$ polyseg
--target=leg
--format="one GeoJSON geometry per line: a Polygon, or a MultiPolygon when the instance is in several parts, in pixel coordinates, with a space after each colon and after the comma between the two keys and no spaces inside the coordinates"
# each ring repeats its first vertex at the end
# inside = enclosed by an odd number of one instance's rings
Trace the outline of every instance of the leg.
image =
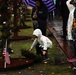
{"type": "Polygon", "coordinates": [[[73,45],[74,49],[74,54],[75,52],[74,56],[76,57],[76,44],[73,45]]]}
{"type": "Polygon", "coordinates": [[[46,36],[46,32],[47,28],[46,24],[48,23],[44,22],[46,23],[43,23],[44,27],[43,26],[39,26],[39,29],[41,29],[43,35],[46,36]]]}
{"type": "Polygon", "coordinates": [[[48,54],[47,50],[44,50],[42,51],[43,55],[43,61],[45,61],[49,60],[48,55],[48,54]]]}
{"type": "Polygon", "coordinates": [[[65,18],[63,21],[63,38],[66,39],[67,32],[66,29],[67,24],[65,18]]]}
{"type": "Polygon", "coordinates": [[[52,10],[50,14],[52,15],[50,15],[52,20],[53,20],[53,12],[52,10]]]}
{"type": "Polygon", "coordinates": [[[42,56],[41,46],[40,48],[39,46],[39,42],[36,46],[36,53],[37,55],[41,55],[42,56]]]}
{"type": "Polygon", "coordinates": [[[44,62],[45,59],[46,61],[46,50],[44,50],[42,51],[43,57],[42,56],[44,62]]]}
{"type": "Polygon", "coordinates": [[[67,33],[67,29],[66,31],[67,27],[68,15],[70,13],[66,12],[67,13],[64,12],[62,16],[63,22],[63,29],[62,27],[63,31],[63,38],[66,39],[67,33]],[[66,14],[66,15],[65,16],[65,14],[66,14]]]}
{"type": "Polygon", "coordinates": [[[69,41],[68,44],[71,50],[68,50],[69,58],[67,59],[69,63],[70,62],[74,62],[75,60],[75,44],[74,46],[73,41],[69,41]]]}
{"type": "Polygon", "coordinates": [[[48,51],[46,51],[45,57],[48,58],[48,51]]]}

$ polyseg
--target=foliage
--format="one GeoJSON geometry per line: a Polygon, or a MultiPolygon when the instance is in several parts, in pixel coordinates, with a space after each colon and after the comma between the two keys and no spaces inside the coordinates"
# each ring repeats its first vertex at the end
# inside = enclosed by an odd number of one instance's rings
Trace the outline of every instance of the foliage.
{"type": "MultiPolygon", "coordinates": [[[[2,40],[0,50],[0,56],[2,54],[3,48],[5,44],[6,39],[9,39],[11,34],[10,33],[11,27],[10,27],[11,13],[11,9],[10,5],[9,0],[0,0],[0,26],[1,24],[0,29],[0,40],[2,40]]],[[[11,41],[9,40],[8,40],[9,42],[11,41]]],[[[11,1],[11,3],[12,3],[12,2],[11,1]]]]}
{"type": "Polygon", "coordinates": [[[35,59],[34,60],[34,62],[37,63],[41,62],[41,58],[42,60],[41,56],[39,56],[33,53],[28,51],[29,50],[23,50],[22,48],[21,53],[21,54],[27,58],[35,59]]]}
{"type": "Polygon", "coordinates": [[[12,58],[17,56],[21,55],[21,56],[17,58],[21,58],[24,54],[24,58],[28,57],[29,58],[33,58],[35,61],[35,57],[37,61],[35,62],[38,64],[35,64],[21,70],[9,71],[5,73],[8,75],[14,75],[14,74],[18,75],[22,74],[20,75],[26,75],[24,74],[29,75],[74,75],[73,71],[71,69],[71,64],[66,61],[66,57],[61,50],[57,44],[57,43],[53,36],[48,37],[53,41],[53,48],[48,50],[48,52],[50,60],[49,59],[48,63],[45,63],[47,64],[40,62],[42,61],[38,61],[42,58],[39,58],[39,55],[37,59],[37,55],[35,54],[35,50],[34,49],[31,53],[27,50],[30,48],[31,44],[33,41],[30,39],[22,41],[13,41],[12,44],[12,49],[14,50],[14,54],[11,54],[12,58]],[[22,54],[20,54],[21,52],[22,49],[22,54]]]}
{"type": "MultiPolygon", "coordinates": [[[[25,57],[30,58],[31,58],[35,60],[36,63],[39,62],[41,62],[41,63],[35,64],[31,66],[30,66],[27,68],[21,70],[13,71],[9,71],[5,73],[8,75],[74,75],[74,73],[71,68],[71,64],[66,61],[66,57],[63,53],[61,49],[59,47],[56,41],[53,36],[48,37],[51,39],[53,43],[53,47],[52,48],[48,50],[48,54],[50,59],[47,64],[43,63],[41,61],[41,57],[36,55],[35,53],[35,49],[34,48],[33,53],[30,53],[28,50],[30,47],[33,41],[33,40],[30,39],[21,41],[12,41],[11,43],[12,45],[11,46],[12,50],[13,48],[14,54],[10,54],[11,58],[27,58],[25,57]]],[[[22,32],[19,32],[19,35],[25,35],[32,36],[33,28],[29,29],[19,30],[22,32]]],[[[33,23],[30,22],[26,23],[25,21],[25,24],[31,25],[33,23]]],[[[49,30],[47,33],[48,34],[49,33],[50,34],[49,30]]]]}

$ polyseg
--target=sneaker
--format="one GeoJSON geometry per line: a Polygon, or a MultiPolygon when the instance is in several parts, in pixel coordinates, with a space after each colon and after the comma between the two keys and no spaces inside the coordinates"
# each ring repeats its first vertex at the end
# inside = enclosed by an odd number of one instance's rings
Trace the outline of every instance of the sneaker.
{"type": "Polygon", "coordinates": [[[47,61],[51,58],[46,58],[45,60],[47,61]]]}
{"type": "Polygon", "coordinates": [[[68,58],[68,60],[67,58],[68,62],[72,62],[76,61],[76,59],[74,58],[68,58]]]}
{"type": "Polygon", "coordinates": [[[15,51],[11,50],[11,54],[12,53],[15,51]]]}
{"type": "Polygon", "coordinates": [[[47,60],[45,59],[41,61],[44,63],[47,63],[47,60]]]}
{"type": "Polygon", "coordinates": [[[43,63],[47,64],[48,62],[47,61],[43,61],[43,63]]]}
{"type": "Polygon", "coordinates": [[[76,67],[75,66],[71,69],[76,70],[76,67]]]}
{"type": "Polygon", "coordinates": [[[44,62],[49,60],[51,58],[46,58],[42,60],[44,61],[44,62]]]}

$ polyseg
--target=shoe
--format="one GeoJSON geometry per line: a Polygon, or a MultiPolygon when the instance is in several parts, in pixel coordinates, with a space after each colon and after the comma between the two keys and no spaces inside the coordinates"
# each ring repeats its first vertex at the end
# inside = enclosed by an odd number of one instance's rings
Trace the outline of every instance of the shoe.
{"type": "Polygon", "coordinates": [[[43,61],[43,63],[47,64],[48,62],[47,61],[43,61]]]}
{"type": "Polygon", "coordinates": [[[76,70],[76,67],[75,66],[71,69],[76,70]]]}
{"type": "Polygon", "coordinates": [[[13,48],[12,50],[9,46],[8,49],[9,54],[10,54],[14,53],[13,48]]]}
{"type": "Polygon", "coordinates": [[[63,40],[66,40],[66,36],[60,35],[63,40]]]}
{"type": "Polygon", "coordinates": [[[51,58],[46,58],[45,60],[47,61],[51,58]]]}
{"type": "Polygon", "coordinates": [[[74,58],[68,58],[68,60],[67,58],[68,62],[72,62],[76,61],[76,59],[74,58]]]}
{"type": "Polygon", "coordinates": [[[15,51],[11,50],[11,54],[12,53],[15,51]]]}
{"type": "Polygon", "coordinates": [[[44,61],[43,62],[47,61],[51,58],[46,58],[42,60],[44,61]]]}
{"type": "Polygon", "coordinates": [[[45,60],[42,60],[42,62],[46,64],[47,62],[46,58],[45,60]]]}

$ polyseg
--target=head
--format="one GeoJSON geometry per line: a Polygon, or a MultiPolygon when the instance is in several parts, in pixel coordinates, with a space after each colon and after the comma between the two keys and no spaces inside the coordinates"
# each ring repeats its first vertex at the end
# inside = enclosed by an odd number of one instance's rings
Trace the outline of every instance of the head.
{"type": "Polygon", "coordinates": [[[41,1],[43,0],[35,0],[37,8],[38,6],[39,8],[42,4],[43,5],[45,4],[41,1]]]}
{"type": "Polygon", "coordinates": [[[73,0],[69,3],[72,4],[76,7],[76,0],[73,0]]]}
{"type": "Polygon", "coordinates": [[[35,29],[33,33],[33,35],[37,38],[41,36],[42,35],[42,31],[39,29],[35,29]]]}
{"type": "Polygon", "coordinates": [[[37,0],[36,1],[36,6],[39,7],[40,7],[40,2],[37,0]]]}

